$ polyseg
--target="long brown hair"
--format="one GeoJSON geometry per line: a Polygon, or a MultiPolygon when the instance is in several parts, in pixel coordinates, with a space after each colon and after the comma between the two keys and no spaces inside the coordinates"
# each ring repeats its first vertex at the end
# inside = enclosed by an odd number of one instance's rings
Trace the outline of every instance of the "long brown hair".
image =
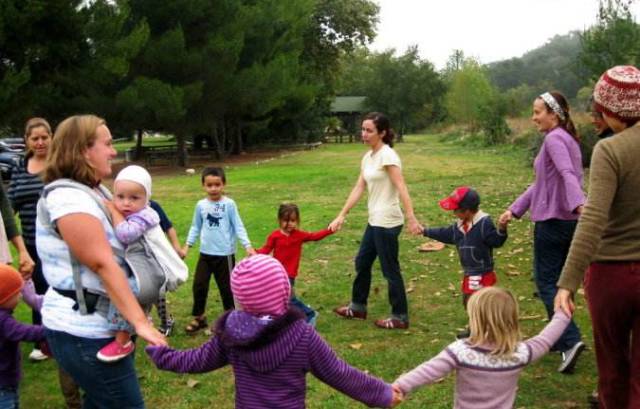
{"type": "Polygon", "coordinates": [[[577,142],[580,142],[580,138],[577,132],[575,125],[572,120],[570,114],[570,108],[568,102],[566,98],[563,94],[558,91],[550,91],[549,93],[556,101],[559,105],[562,110],[564,115],[564,119],[560,118],[560,116],[541,98],[548,112],[554,114],[558,117],[559,126],[572,136],[577,142]]]}
{"type": "Polygon", "coordinates": [[[96,186],[100,181],[96,175],[95,170],[89,163],[85,157],[85,152],[94,145],[96,138],[96,131],[99,126],[106,125],[105,120],[94,115],[77,115],[68,118],[61,122],[56,129],[49,151],[46,162],[43,179],[46,184],[61,178],[68,178],[92,187],[96,186]]]}

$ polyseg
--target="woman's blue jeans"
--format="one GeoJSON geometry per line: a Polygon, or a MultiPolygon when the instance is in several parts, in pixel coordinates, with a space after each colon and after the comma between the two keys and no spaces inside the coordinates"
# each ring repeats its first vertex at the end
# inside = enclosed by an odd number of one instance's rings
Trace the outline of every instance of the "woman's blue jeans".
{"type": "Polygon", "coordinates": [[[408,309],[406,293],[398,259],[399,251],[398,237],[403,225],[391,228],[387,228],[367,225],[355,262],[356,276],[353,284],[351,308],[355,310],[366,311],[367,304],[372,278],[372,266],[376,258],[379,259],[383,275],[388,283],[388,295],[391,306],[392,317],[404,321],[408,321],[408,309]]]}
{"type": "Polygon", "coordinates": [[[74,380],[84,392],[83,401],[83,409],[108,409],[113,408],[144,409],[144,403],[140,389],[134,365],[133,354],[113,363],[105,363],[98,360],[96,354],[100,349],[113,340],[113,338],[97,339],[92,339],[77,337],[64,332],[46,329],[46,337],[53,355],[58,363],[74,380]]]}
{"type": "Polygon", "coordinates": [[[19,396],[17,388],[7,387],[0,387],[0,409],[19,409],[19,396]]]}
{"type": "MultiPolygon", "coordinates": [[[[576,227],[578,221],[551,219],[535,223],[534,232],[534,277],[540,298],[544,304],[549,318],[554,315],[554,301],[557,291],[557,283],[565,263],[576,227]]],[[[581,333],[572,319],[566,330],[551,349],[555,351],[566,351],[572,347],[581,340],[581,333]]]]}

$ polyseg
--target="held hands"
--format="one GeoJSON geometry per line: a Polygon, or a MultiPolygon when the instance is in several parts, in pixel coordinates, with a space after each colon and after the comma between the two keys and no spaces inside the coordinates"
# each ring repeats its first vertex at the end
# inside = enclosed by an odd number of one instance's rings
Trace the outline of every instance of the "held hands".
{"type": "Polygon", "coordinates": [[[570,318],[575,310],[575,305],[573,301],[573,295],[571,291],[567,289],[563,288],[558,288],[556,296],[554,300],[554,306],[556,310],[561,308],[570,318]]]}
{"type": "Polygon", "coordinates": [[[508,224],[513,218],[513,214],[511,210],[507,210],[498,218],[498,223],[501,228],[504,227],[505,229],[508,224]]]}
{"type": "Polygon", "coordinates": [[[35,268],[35,264],[28,252],[28,251],[24,250],[19,252],[19,267],[18,269],[24,280],[30,279],[35,268]]]}
{"type": "Polygon", "coordinates": [[[391,408],[395,407],[402,402],[403,402],[404,398],[404,394],[400,388],[397,384],[393,384],[391,385],[393,392],[392,397],[391,408]]]}
{"type": "Polygon", "coordinates": [[[136,326],[135,329],[136,333],[150,345],[157,346],[167,346],[168,344],[164,335],[163,335],[156,329],[151,325],[149,321],[145,319],[141,324],[136,326]]]}
{"type": "Polygon", "coordinates": [[[345,221],[345,217],[341,215],[339,215],[329,224],[328,229],[332,231],[332,232],[336,232],[340,230],[342,227],[345,221]]]}
{"type": "Polygon", "coordinates": [[[257,254],[256,250],[251,247],[252,246],[248,246],[245,250],[248,256],[253,256],[257,254]]]}
{"type": "Polygon", "coordinates": [[[424,231],[424,227],[419,223],[415,216],[414,217],[413,215],[408,217],[408,229],[411,234],[416,235],[422,235],[424,231]]]}

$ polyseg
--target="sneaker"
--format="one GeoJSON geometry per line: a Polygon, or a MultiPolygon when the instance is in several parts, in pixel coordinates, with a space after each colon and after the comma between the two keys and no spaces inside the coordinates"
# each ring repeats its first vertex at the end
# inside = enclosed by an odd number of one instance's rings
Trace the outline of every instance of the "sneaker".
{"type": "Polygon", "coordinates": [[[307,323],[313,327],[315,327],[317,322],[317,317],[318,319],[319,313],[318,312],[314,310],[314,315],[308,319],[307,323]]]}
{"type": "Polygon", "coordinates": [[[131,341],[124,345],[121,345],[115,340],[103,347],[96,355],[98,359],[103,362],[114,362],[122,359],[133,352],[135,348],[135,344],[131,341]]]}
{"type": "Polygon", "coordinates": [[[174,327],[175,321],[171,315],[167,320],[165,324],[166,325],[161,325],[158,329],[165,337],[169,337],[171,335],[173,327],[174,327]]]}
{"type": "Polygon", "coordinates": [[[581,353],[582,353],[586,346],[582,341],[578,341],[573,347],[566,351],[562,352],[561,351],[562,361],[558,368],[558,372],[566,374],[573,373],[573,370],[581,353]]]}
{"type": "Polygon", "coordinates": [[[469,338],[470,334],[470,329],[468,328],[464,330],[457,333],[456,335],[456,339],[464,339],[469,338]]]}
{"type": "Polygon", "coordinates": [[[409,325],[408,321],[403,321],[398,319],[390,318],[382,319],[376,320],[374,324],[379,328],[388,329],[408,329],[409,325]]]}
{"type": "Polygon", "coordinates": [[[34,361],[42,361],[48,359],[48,356],[41,351],[41,349],[36,349],[34,348],[29,355],[29,360],[34,361]]]}
{"type": "Polygon", "coordinates": [[[589,395],[587,400],[591,409],[598,409],[599,407],[598,392],[596,391],[598,390],[594,391],[589,395]]]}
{"type": "Polygon", "coordinates": [[[349,306],[342,306],[334,309],[334,313],[344,318],[348,319],[352,319],[365,320],[367,317],[367,311],[358,311],[354,310],[349,306]]]}

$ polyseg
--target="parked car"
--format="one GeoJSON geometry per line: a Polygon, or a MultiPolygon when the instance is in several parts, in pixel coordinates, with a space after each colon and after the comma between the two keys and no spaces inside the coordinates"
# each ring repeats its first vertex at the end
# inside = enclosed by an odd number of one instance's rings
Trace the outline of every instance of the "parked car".
{"type": "Polygon", "coordinates": [[[10,180],[12,167],[25,155],[25,146],[22,138],[6,138],[4,139],[0,139],[0,174],[4,182],[8,182],[10,180]]]}

